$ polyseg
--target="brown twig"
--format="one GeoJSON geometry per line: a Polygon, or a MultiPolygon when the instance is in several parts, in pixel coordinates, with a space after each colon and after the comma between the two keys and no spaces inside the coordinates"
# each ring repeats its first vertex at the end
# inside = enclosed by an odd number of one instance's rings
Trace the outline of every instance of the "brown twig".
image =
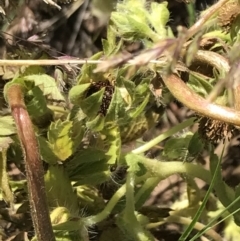
{"type": "Polygon", "coordinates": [[[55,239],[52,228],[48,209],[46,193],[45,194],[44,176],[44,172],[39,152],[38,144],[30,117],[27,111],[25,106],[23,93],[22,87],[18,84],[13,84],[7,89],[6,93],[7,99],[11,109],[12,115],[15,121],[16,126],[18,135],[24,155],[26,170],[26,176],[28,185],[29,199],[31,208],[31,212],[33,223],[38,241],[54,241],[55,239]]]}

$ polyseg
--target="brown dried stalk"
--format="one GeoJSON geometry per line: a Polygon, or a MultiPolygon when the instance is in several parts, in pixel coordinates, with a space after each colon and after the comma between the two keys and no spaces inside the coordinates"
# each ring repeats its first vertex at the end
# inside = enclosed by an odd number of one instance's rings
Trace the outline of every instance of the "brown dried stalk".
{"type": "Polygon", "coordinates": [[[18,135],[24,155],[26,170],[26,175],[28,186],[29,198],[33,223],[38,241],[54,241],[55,239],[51,224],[47,202],[47,199],[45,191],[44,176],[44,172],[39,152],[38,144],[30,117],[26,109],[22,87],[18,84],[12,84],[7,90],[7,99],[11,109],[12,115],[15,121],[16,126],[18,135]]]}

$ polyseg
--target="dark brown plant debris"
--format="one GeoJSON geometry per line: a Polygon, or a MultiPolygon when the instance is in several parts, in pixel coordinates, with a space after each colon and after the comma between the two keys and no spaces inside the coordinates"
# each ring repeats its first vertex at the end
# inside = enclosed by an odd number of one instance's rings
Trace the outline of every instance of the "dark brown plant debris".
{"type": "Polygon", "coordinates": [[[98,114],[106,115],[108,109],[111,102],[114,91],[114,86],[107,80],[108,81],[103,81],[93,82],[90,87],[87,93],[87,96],[89,96],[99,91],[103,88],[105,88],[104,94],[103,96],[102,103],[99,110],[98,114]]]}
{"type": "Polygon", "coordinates": [[[200,135],[201,135],[203,139],[208,141],[212,143],[212,144],[216,144],[223,140],[224,142],[226,139],[229,140],[232,138],[233,132],[235,128],[234,126],[228,124],[218,120],[214,120],[206,117],[200,117],[199,120],[199,127],[198,131],[200,135]]]}

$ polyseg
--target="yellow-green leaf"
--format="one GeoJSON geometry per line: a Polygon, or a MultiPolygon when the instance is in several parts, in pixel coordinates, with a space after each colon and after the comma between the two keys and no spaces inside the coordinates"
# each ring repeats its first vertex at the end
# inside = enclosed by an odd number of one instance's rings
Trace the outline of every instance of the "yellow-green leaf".
{"type": "Polygon", "coordinates": [[[10,116],[4,116],[0,117],[0,136],[6,136],[11,135],[16,133],[16,129],[14,121],[12,117],[10,116]]]}

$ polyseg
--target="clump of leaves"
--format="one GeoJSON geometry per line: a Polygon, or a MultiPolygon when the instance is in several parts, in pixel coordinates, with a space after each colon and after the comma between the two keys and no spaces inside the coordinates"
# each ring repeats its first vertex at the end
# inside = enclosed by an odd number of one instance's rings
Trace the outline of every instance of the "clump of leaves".
{"type": "MultiPolygon", "coordinates": [[[[170,17],[166,2],[146,4],[146,1],[126,0],[117,4],[116,10],[112,12],[108,28],[107,39],[103,40],[103,51],[93,56],[90,60],[102,61],[105,57],[110,58],[100,65],[85,63],[69,91],[65,93],[59,88],[55,79],[46,73],[46,69],[30,67],[19,69],[12,79],[5,84],[3,94],[11,109],[13,119],[8,112],[0,118],[1,133],[0,138],[1,158],[2,162],[0,180],[2,190],[2,197],[14,211],[13,217],[26,206],[26,196],[17,199],[17,194],[21,189],[30,196],[31,210],[36,236],[31,239],[45,240],[50,237],[57,240],[88,240],[93,228],[101,233],[99,240],[125,239],[142,241],[155,239],[153,229],[168,222],[176,222],[187,228],[182,234],[182,240],[186,239],[195,228],[199,232],[194,238],[205,233],[215,240],[220,240],[221,236],[211,228],[219,217],[223,217],[226,212],[234,215],[235,224],[239,225],[240,219],[236,202],[239,198],[239,188],[233,190],[222,179],[220,165],[222,158],[214,154],[214,145],[231,131],[228,125],[240,126],[240,113],[231,106],[231,91],[227,90],[224,82],[230,68],[228,61],[223,55],[226,45],[230,48],[236,44],[238,31],[231,35],[222,31],[221,20],[219,25],[214,24],[216,19],[221,19],[221,12],[227,1],[222,0],[211,8],[189,29],[179,28],[179,37],[174,37],[167,24],[170,17]],[[145,131],[151,129],[165,113],[166,106],[174,97],[198,114],[214,120],[208,122],[204,125],[218,121],[219,126],[224,126],[222,133],[212,131],[211,126],[203,126],[200,130],[210,130],[213,137],[203,141],[200,134],[194,134],[190,128],[196,120],[195,116],[186,120],[133,150],[123,151],[124,145],[141,137],[145,131]],[[176,173],[182,174],[186,177],[189,205],[176,209],[165,210],[160,207],[143,206],[159,182],[176,173]],[[26,182],[9,180],[6,169],[6,163],[12,161],[18,166],[23,152],[25,161],[28,191],[26,191],[26,182]],[[161,157],[168,161],[148,159],[143,153],[167,139],[161,157]],[[128,54],[124,57],[120,53],[127,42],[142,42],[145,49],[137,55],[128,54]],[[221,214],[216,213],[210,218],[206,205],[207,201],[215,202],[211,192],[214,188],[218,200],[224,207],[221,214]],[[210,170],[206,170],[196,161],[203,151],[210,152],[210,170]],[[197,177],[209,184],[209,191],[200,190],[193,179],[197,177]],[[217,40],[208,50],[203,42],[217,33],[217,40]],[[49,231],[48,236],[43,235],[43,222],[49,231]],[[45,208],[35,202],[46,202],[45,208]],[[31,155],[31,144],[36,151],[31,155]],[[38,179],[41,185],[34,185],[38,179]],[[31,134],[33,142],[27,138],[31,134]],[[153,208],[157,214],[152,216],[153,208]],[[202,30],[196,34],[197,29],[202,30]],[[31,119],[25,119],[29,115],[31,119]]],[[[232,87],[235,100],[238,87],[235,83],[232,87]]],[[[238,71],[233,68],[231,78],[238,71]]],[[[1,214],[6,219],[10,212],[1,214]]],[[[213,211],[217,212],[217,207],[213,206],[213,211]]],[[[23,233],[26,229],[22,228],[19,232],[23,233]]],[[[238,61],[236,56],[233,61],[238,61]]]]}

